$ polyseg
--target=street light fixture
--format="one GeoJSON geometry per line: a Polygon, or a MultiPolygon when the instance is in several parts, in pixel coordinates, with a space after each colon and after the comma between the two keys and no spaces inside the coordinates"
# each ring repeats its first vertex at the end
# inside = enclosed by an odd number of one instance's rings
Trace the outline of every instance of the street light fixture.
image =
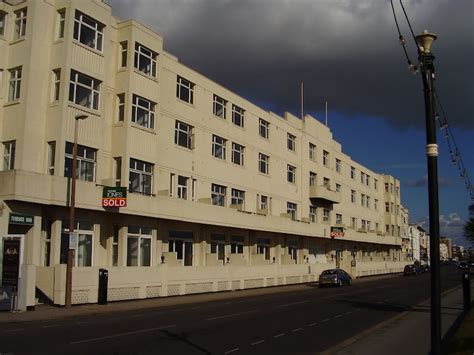
{"type": "MultiPolygon", "coordinates": [[[[83,114],[75,115],[73,154],[71,178],[70,208],[69,221],[69,231],[70,239],[71,241],[71,236],[74,232],[75,228],[75,200],[76,188],[77,148],[78,128],[78,124],[79,120],[84,120],[89,117],[83,114]]],[[[69,244],[68,254],[67,261],[66,284],[66,294],[65,307],[71,307],[72,291],[72,268],[74,257],[75,249],[71,249],[72,244],[69,244]]]]}
{"type": "Polygon", "coordinates": [[[425,30],[422,34],[416,37],[420,62],[424,93],[425,109],[426,133],[426,139],[427,143],[426,148],[428,176],[429,212],[430,240],[431,280],[431,354],[436,355],[441,354],[441,306],[440,283],[440,251],[439,246],[440,242],[439,221],[438,176],[437,167],[438,146],[437,144],[433,85],[434,79],[434,67],[433,62],[435,58],[431,51],[431,46],[437,36],[425,30]]]}

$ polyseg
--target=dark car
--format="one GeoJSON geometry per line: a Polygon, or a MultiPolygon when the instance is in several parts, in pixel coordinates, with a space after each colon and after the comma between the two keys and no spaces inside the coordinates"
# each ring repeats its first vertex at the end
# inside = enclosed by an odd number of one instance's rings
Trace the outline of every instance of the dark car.
{"type": "Polygon", "coordinates": [[[404,276],[415,275],[419,275],[421,272],[420,268],[416,265],[406,265],[404,269],[404,276]]]}
{"type": "Polygon", "coordinates": [[[465,261],[461,261],[460,263],[459,261],[458,267],[461,269],[467,269],[469,268],[469,264],[465,261]]]}
{"type": "Polygon", "coordinates": [[[320,287],[328,285],[339,286],[340,288],[343,284],[352,285],[352,277],[348,273],[341,269],[327,269],[329,270],[324,270],[321,274],[319,278],[319,285],[320,287]]]}
{"type": "Polygon", "coordinates": [[[421,265],[420,268],[420,269],[422,273],[427,272],[431,271],[430,270],[430,269],[429,265],[423,264],[425,265],[421,265]]]}

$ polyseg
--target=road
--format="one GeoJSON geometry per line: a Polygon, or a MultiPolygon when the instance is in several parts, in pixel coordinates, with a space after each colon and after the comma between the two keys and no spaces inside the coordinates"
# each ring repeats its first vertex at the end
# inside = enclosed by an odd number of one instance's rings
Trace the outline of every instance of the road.
{"type": "MultiPolygon", "coordinates": [[[[161,308],[154,308],[103,314],[58,320],[3,324],[0,330],[0,354],[206,354],[314,354],[327,349],[416,305],[429,298],[429,282],[430,274],[426,273],[418,276],[406,277],[399,275],[370,279],[355,280],[353,285],[340,288],[320,288],[308,285],[307,289],[296,292],[278,292],[248,297],[239,297],[217,301],[161,308]]],[[[460,284],[460,270],[452,266],[443,266],[442,271],[442,288],[446,290],[460,284]]]]}

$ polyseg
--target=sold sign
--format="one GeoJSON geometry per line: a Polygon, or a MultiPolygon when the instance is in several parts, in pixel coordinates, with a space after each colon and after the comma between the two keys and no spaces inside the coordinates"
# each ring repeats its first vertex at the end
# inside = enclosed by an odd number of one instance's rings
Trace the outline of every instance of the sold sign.
{"type": "Polygon", "coordinates": [[[104,187],[103,191],[102,202],[102,207],[127,207],[127,191],[125,187],[104,187]]]}

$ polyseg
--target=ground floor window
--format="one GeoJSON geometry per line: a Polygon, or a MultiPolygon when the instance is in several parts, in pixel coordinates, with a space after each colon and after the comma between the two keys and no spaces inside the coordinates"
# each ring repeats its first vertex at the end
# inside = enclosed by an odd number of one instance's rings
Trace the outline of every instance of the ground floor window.
{"type": "Polygon", "coordinates": [[[127,243],[127,266],[151,266],[151,249],[152,229],[148,227],[128,226],[127,243]]]}
{"type": "Polygon", "coordinates": [[[264,255],[265,260],[270,260],[270,243],[271,245],[270,239],[266,238],[257,238],[257,254],[261,254],[264,255]]]}
{"type": "MultiPolygon", "coordinates": [[[[86,221],[77,221],[75,224],[75,230],[78,234],[78,246],[74,254],[75,254],[73,266],[78,267],[88,267],[92,266],[93,246],[94,233],[93,230],[93,223],[86,221]]],[[[62,221],[62,226],[60,256],[60,264],[67,264],[67,259],[69,247],[69,221],[62,221]]]]}
{"type": "Polygon", "coordinates": [[[243,237],[241,236],[232,236],[231,239],[231,254],[243,254],[244,242],[243,237]]]}
{"type": "Polygon", "coordinates": [[[174,231],[170,231],[168,241],[168,252],[177,252],[177,259],[181,261],[184,266],[192,266],[193,254],[193,232],[174,231]]]}
{"type": "Polygon", "coordinates": [[[297,263],[298,244],[298,241],[296,240],[289,240],[288,243],[288,252],[292,259],[293,260],[297,263]]]}
{"type": "Polygon", "coordinates": [[[217,234],[211,234],[210,253],[213,254],[217,254],[218,261],[219,260],[225,261],[225,235],[217,234]]]}
{"type": "Polygon", "coordinates": [[[47,222],[46,220],[43,226],[43,234],[44,252],[43,257],[44,255],[43,264],[45,266],[50,266],[51,254],[51,229],[52,223],[49,219],[47,222]]]}
{"type": "Polygon", "coordinates": [[[119,226],[114,226],[113,234],[112,247],[112,266],[117,266],[118,264],[118,250],[119,230],[119,226]]]}

